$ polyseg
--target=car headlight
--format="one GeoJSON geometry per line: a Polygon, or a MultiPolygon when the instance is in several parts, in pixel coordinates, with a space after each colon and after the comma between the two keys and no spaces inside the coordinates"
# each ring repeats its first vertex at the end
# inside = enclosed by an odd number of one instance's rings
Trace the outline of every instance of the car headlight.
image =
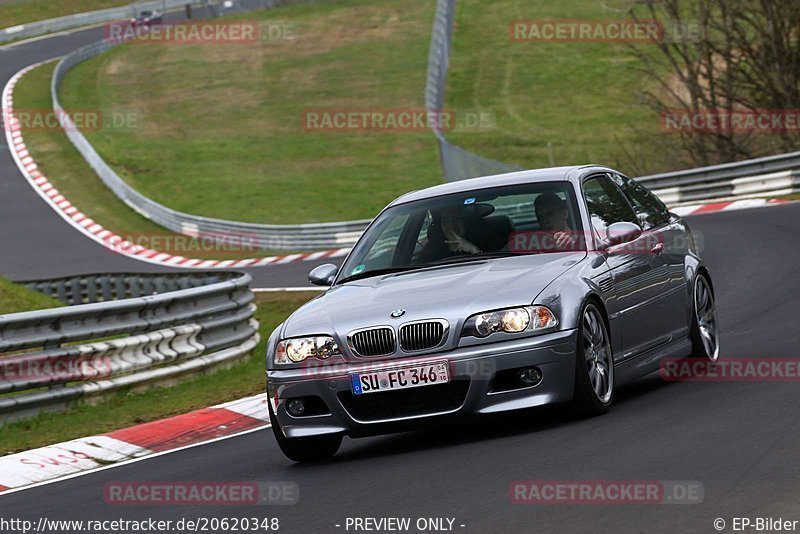
{"type": "Polygon", "coordinates": [[[553,327],[559,323],[553,313],[546,306],[525,306],[476,314],[468,318],[463,329],[462,337],[470,336],[484,338],[495,332],[517,333],[522,332],[540,330],[553,327]]]}
{"type": "Polygon", "coordinates": [[[277,364],[284,364],[299,363],[309,358],[327,359],[333,355],[341,354],[338,346],[334,339],[330,336],[312,336],[308,337],[286,339],[279,342],[275,352],[274,361],[277,364]]]}

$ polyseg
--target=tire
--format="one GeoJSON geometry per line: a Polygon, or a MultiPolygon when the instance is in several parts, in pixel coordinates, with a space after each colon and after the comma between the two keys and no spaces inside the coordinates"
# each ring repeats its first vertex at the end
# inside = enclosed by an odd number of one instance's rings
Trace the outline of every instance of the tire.
{"type": "Polygon", "coordinates": [[[719,359],[719,333],[714,296],[709,279],[706,274],[698,274],[695,279],[692,294],[692,314],[690,328],[690,337],[692,344],[692,356],[714,362],[719,359]]]}
{"type": "Polygon", "coordinates": [[[614,382],[613,355],[608,330],[602,314],[597,306],[591,302],[587,302],[581,310],[576,351],[576,358],[573,401],[572,406],[574,412],[579,415],[586,416],[596,416],[607,412],[613,401],[614,391],[614,382]]]}
{"type": "Polygon", "coordinates": [[[296,462],[310,462],[326,460],[334,456],[338,450],[343,439],[341,435],[329,435],[300,438],[288,438],[284,436],[270,405],[269,408],[269,416],[273,432],[280,449],[286,457],[296,462]]]}

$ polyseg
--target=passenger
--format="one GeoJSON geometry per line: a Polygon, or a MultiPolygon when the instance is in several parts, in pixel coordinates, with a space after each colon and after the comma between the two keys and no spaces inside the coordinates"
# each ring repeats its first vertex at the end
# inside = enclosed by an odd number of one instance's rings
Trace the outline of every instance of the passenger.
{"type": "Polygon", "coordinates": [[[539,225],[541,230],[552,235],[556,249],[570,249],[576,242],[573,229],[568,224],[569,212],[566,202],[553,192],[546,192],[539,195],[534,202],[534,208],[539,225]]]}

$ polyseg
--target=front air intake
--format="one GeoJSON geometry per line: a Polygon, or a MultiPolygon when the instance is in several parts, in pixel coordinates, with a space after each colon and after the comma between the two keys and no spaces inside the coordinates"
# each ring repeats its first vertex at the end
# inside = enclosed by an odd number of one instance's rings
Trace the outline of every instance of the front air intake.
{"type": "Polygon", "coordinates": [[[358,331],[350,334],[349,338],[351,347],[357,355],[370,357],[387,355],[395,353],[396,347],[396,340],[394,330],[389,327],[377,327],[358,331]]]}
{"type": "Polygon", "coordinates": [[[443,320],[429,320],[406,324],[401,327],[400,332],[400,345],[404,352],[414,352],[421,351],[438,347],[444,342],[448,323],[443,320]]]}

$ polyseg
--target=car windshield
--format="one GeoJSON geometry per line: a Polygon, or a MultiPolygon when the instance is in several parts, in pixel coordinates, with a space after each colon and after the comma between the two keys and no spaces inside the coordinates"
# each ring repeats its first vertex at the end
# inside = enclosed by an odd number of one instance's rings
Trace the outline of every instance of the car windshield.
{"type": "Polygon", "coordinates": [[[507,256],[585,250],[585,241],[580,239],[581,227],[572,186],[569,182],[542,182],[469,191],[401,204],[385,210],[372,224],[358,242],[340,272],[338,283],[365,277],[444,264],[507,256]]]}

